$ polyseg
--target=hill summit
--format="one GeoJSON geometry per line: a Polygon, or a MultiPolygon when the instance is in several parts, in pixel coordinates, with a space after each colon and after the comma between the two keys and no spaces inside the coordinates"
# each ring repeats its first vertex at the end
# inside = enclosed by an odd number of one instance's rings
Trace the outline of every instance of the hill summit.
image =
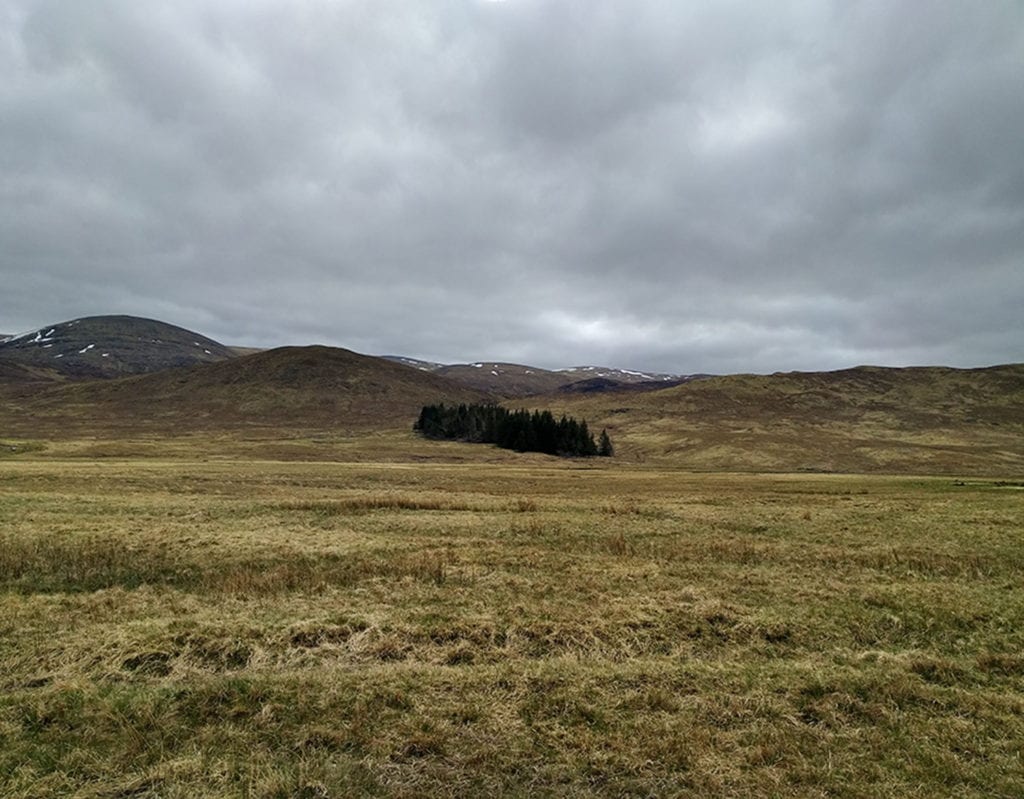
{"type": "Polygon", "coordinates": [[[0,340],[0,374],[9,371],[30,372],[36,376],[63,379],[108,378],[150,373],[166,369],[228,360],[235,355],[230,349],[216,341],[189,330],[156,320],[124,315],[106,315],[81,318],[54,324],[0,340]]]}

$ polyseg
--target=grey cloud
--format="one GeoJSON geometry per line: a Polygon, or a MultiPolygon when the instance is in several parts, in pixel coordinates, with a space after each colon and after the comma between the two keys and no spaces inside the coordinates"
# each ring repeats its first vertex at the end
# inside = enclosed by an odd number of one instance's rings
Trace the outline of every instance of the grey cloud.
{"type": "Polygon", "coordinates": [[[381,2],[67,3],[0,1],[0,65],[10,77],[0,88],[1,329],[17,330],[88,313],[118,312],[157,316],[235,344],[323,343],[451,361],[491,358],[558,366],[590,362],[663,371],[763,371],[843,367],[860,362],[978,364],[1021,360],[1024,294],[1024,106],[1018,80],[1024,57],[1024,12],[1017,3],[706,4],[556,0],[381,2]]]}

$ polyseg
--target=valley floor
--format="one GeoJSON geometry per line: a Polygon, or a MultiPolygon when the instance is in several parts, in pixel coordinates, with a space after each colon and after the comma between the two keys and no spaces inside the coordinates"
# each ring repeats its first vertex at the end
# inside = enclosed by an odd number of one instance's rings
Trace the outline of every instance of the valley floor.
{"type": "Polygon", "coordinates": [[[28,452],[0,460],[0,794],[10,797],[393,796],[1024,796],[1024,608],[1021,491],[992,479],[698,474],[669,469],[514,460],[455,463],[341,463],[136,457],[80,458],[28,452]]]}

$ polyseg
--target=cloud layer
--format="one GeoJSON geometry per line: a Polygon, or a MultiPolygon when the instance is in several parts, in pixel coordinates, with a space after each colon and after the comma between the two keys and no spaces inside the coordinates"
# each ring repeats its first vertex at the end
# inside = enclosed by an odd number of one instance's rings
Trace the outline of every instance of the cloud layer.
{"type": "Polygon", "coordinates": [[[180,324],[229,343],[269,346],[317,342],[449,362],[488,358],[555,366],[592,363],[674,372],[839,368],[860,363],[977,365],[1024,360],[1024,10],[1017,2],[791,3],[565,0],[329,2],[325,1],[0,2],[0,323],[9,332],[92,313],[132,313],[180,324]]]}

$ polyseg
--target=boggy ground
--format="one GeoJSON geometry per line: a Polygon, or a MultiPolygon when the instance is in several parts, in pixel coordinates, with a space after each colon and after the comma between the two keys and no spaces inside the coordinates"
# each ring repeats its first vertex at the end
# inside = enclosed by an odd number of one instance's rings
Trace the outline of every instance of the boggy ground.
{"type": "Polygon", "coordinates": [[[1024,796],[1024,629],[1022,491],[1000,481],[808,475],[721,475],[576,462],[414,464],[65,458],[29,452],[0,460],[0,794],[7,797],[398,796],[1024,796]]]}

